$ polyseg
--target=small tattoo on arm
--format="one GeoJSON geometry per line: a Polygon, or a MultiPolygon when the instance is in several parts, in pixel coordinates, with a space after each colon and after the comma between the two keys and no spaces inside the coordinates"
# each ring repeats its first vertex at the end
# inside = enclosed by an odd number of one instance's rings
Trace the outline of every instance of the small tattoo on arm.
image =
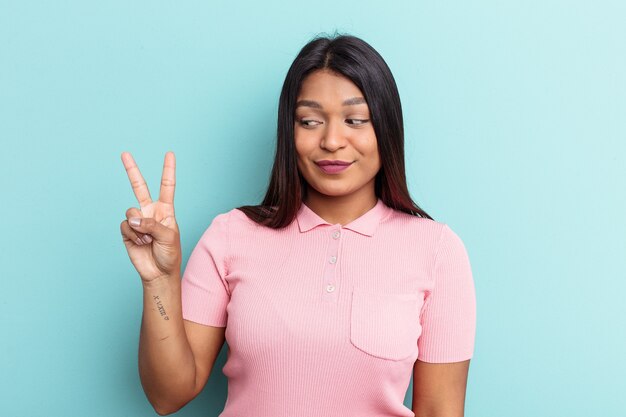
{"type": "Polygon", "coordinates": [[[164,307],[158,295],[154,295],[153,298],[156,302],[157,307],[160,314],[165,320],[169,320],[169,317],[168,317],[164,307]]]}

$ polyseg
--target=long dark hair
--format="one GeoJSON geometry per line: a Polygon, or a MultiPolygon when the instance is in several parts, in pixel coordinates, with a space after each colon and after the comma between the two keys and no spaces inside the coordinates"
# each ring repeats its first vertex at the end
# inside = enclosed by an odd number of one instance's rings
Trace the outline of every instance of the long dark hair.
{"type": "Polygon", "coordinates": [[[279,97],[276,152],[269,185],[261,205],[236,207],[255,222],[276,229],[289,225],[294,219],[306,194],[306,182],[298,170],[294,138],[295,105],[302,81],[311,72],[321,69],[329,69],[350,79],[362,92],[370,110],[371,121],[376,135],[381,167],[375,178],[375,194],[389,207],[420,217],[434,219],[411,200],[406,182],[404,151],[404,131],[401,105],[396,83],[390,70],[383,58],[372,46],[356,36],[335,34],[330,36],[317,35],[301,49],[288,71],[279,97]]]}

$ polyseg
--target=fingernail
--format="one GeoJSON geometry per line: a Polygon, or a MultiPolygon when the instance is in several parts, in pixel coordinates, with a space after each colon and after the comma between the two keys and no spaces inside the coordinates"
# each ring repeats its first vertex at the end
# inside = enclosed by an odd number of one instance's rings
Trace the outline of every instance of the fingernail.
{"type": "Polygon", "coordinates": [[[132,226],[140,226],[140,218],[135,217],[131,217],[129,220],[129,224],[132,226]]]}
{"type": "Polygon", "coordinates": [[[142,245],[143,243],[141,239],[139,238],[138,237],[135,241],[138,245],[142,245]]]}
{"type": "Polygon", "coordinates": [[[148,235],[144,235],[142,239],[145,243],[150,243],[152,240],[152,238],[148,235]]]}

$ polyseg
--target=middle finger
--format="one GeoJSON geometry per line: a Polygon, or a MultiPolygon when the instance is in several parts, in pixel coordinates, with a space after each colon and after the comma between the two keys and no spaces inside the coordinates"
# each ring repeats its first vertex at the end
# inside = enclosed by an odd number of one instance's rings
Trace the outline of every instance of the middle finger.
{"type": "Polygon", "coordinates": [[[121,156],[122,160],[135,195],[141,207],[144,207],[152,203],[151,197],[145,180],[139,170],[131,154],[127,152],[123,152],[121,156]]]}

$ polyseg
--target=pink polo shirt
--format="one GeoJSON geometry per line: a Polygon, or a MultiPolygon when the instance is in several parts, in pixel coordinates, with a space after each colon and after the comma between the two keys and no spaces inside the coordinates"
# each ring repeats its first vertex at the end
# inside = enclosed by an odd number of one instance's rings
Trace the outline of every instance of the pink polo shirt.
{"type": "Polygon", "coordinates": [[[403,403],[416,359],[435,363],[463,361],[473,356],[476,320],[475,289],[468,257],[463,242],[446,224],[414,216],[389,208],[379,199],[375,207],[347,225],[327,223],[303,203],[296,218],[287,228],[277,230],[258,225],[236,209],[217,215],[201,237],[190,256],[182,278],[182,307],[184,319],[210,326],[226,327],[227,360],[222,370],[228,379],[228,396],[221,417],[326,417],[415,416],[403,403]]]}

